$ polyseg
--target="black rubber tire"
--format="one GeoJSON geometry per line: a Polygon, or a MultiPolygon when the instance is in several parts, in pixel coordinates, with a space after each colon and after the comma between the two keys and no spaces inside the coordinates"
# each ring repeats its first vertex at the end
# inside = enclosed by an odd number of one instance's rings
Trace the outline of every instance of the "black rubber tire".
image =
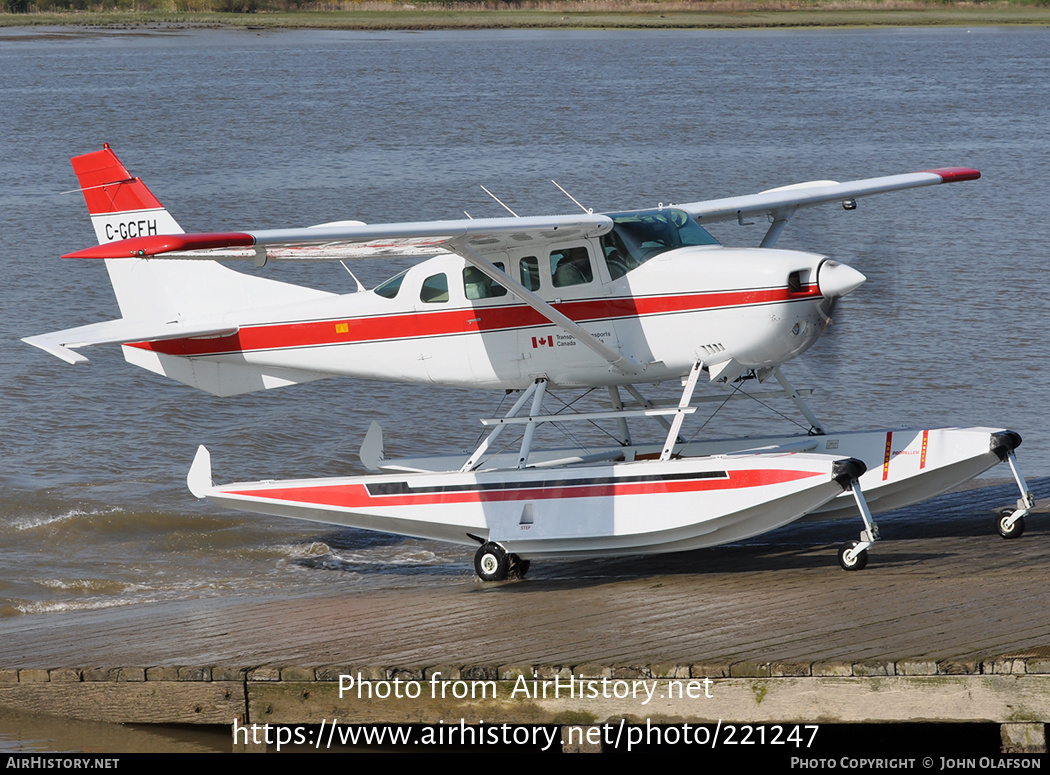
{"type": "Polygon", "coordinates": [[[866,549],[860,552],[851,563],[847,561],[846,557],[847,553],[856,547],[859,542],[855,541],[851,541],[840,547],[838,554],[838,560],[842,569],[849,571],[858,571],[865,568],[868,560],[868,553],[866,549]]]}
{"type": "Polygon", "coordinates": [[[475,556],[474,564],[477,575],[482,581],[501,581],[507,578],[510,562],[509,554],[498,544],[493,542],[487,542],[480,547],[475,556]]]}
{"type": "Polygon", "coordinates": [[[1019,518],[1009,529],[1005,528],[1004,524],[1013,511],[1008,509],[1000,513],[997,523],[997,528],[1001,537],[1008,540],[1020,537],[1024,533],[1025,527],[1025,521],[1023,517],[1019,518]]]}

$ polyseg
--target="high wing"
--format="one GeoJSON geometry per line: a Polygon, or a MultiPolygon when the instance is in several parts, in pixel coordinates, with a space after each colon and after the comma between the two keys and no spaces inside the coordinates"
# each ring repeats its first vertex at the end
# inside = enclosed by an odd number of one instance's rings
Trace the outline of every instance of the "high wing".
{"type": "Polygon", "coordinates": [[[763,214],[773,215],[786,208],[796,209],[832,202],[847,202],[858,197],[899,190],[981,178],[979,171],[962,167],[940,169],[840,183],[833,181],[814,181],[775,188],[758,194],[674,205],[704,223],[735,219],[745,216],[763,214]]]}
{"type": "Polygon", "coordinates": [[[757,194],[676,205],[691,215],[701,224],[734,219],[743,224],[744,217],[766,214],[771,224],[760,245],[764,248],[773,247],[788,220],[799,209],[838,201],[847,211],[856,208],[856,198],[886,192],[963,181],[980,179],[981,173],[971,168],[954,167],[840,183],[833,181],[814,181],[775,188],[757,194]]]}
{"type": "MultiPolygon", "coordinates": [[[[153,257],[254,260],[259,266],[269,260],[330,260],[431,255],[447,252],[459,253],[458,244],[480,254],[502,251],[535,240],[601,236],[613,228],[612,218],[601,214],[458,220],[365,225],[358,222],[290,229],[141,236],[112,242],[67,254],[66,258],[104,258],[153,257]]],[[[970,168],[948,168],[847,182],[819,181],[790,185],[752,195],[674,205],[703,223],[767,214],[774,223],[761,246],[770,248],[784,222],[798,209],[833,202],[848,204],[858,197],[904,189],[977,179],[981,173],[970,168]]]]}
{"type": "Polygon", "coordinates": [[[456,220],[368,225],[356,222],[287,229],[218,233],[152,235],[111,242],[68,254],[63,258],[109,258],[152,257],[215,259],[252,259],[258,264],[270,259],[285,260],[334,260],[391,257],[418,257],[456,251],[451,243],[464,242],[476,251],[488,253],[506,250],[510,246],[520,247],[528,242],[601,236],[613,228],[612,218],[599,214],[456,220]]]}

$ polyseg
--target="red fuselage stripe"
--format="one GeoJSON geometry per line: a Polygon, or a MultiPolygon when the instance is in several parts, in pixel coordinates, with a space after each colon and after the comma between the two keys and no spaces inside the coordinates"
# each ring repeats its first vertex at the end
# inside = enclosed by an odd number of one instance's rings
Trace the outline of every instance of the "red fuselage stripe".
{"type": "MultiPolygon", "coordinates": [[[[382,316],[246,326],[233,335],[203,339],[188,338],[136,343],[131,346],[173,355],[191,356],[315,346],[349,344],[409,338],[507,330],[553,324],[538,312],[524,305],[497,307],[482,307],[382,316]]],[[[821,297],[818,287],[813,283],[800,292],[793,293],[784,288],[570,302],[553,305],[561,312],[577,322],[608,320],[720,308],[786,302],[821,297]]]]}
{"type": "Polygon", "coordinates": [[[825,475],[819,472],[772,469],[729,472],[729,479],[709,479],[600,485],[573,486],[571,480],[562,485],[526,486],[503,490],[451,490],[447,492],[428,492],[417,495],[372,496],[363,483],[294,487],[276,487],[264,490],[229,490],[222,494],[292,502],[308,505],[329,506],[347,509],[370,509],[394,506],[541,500],[572,498],[662,494],[750,488],[778,484],[825,475]]]}

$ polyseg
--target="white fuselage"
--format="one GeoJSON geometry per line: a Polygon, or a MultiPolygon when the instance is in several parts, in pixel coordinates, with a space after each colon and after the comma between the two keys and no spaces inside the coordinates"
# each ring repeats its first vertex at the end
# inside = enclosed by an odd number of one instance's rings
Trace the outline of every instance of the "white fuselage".
{"type": "Polygon", "coordinates": [[[731,379],[744,371],[772,368],[810,348],[827,326],[828,300],[817,284],[822,264],[840,266],[818,255],[793,251],[696,246],[669,250],[621,274],[603,256],[598,240],[575,240],[484,256],[598,339],[640,366],[635,372],[620,371],[587,346],[496,283],[489,282],[460,256],[446,255],[429,259],[375,290],[345,295],[326,295],[308,301],[229,313],[226,322],[240,328],[234,335],[145,342],[124,347],[129,361],[213,392],[226,395],[271,386],[258,383],[270,376],[276,385],[340,375],[395,381],[517,390],[542,377],[555,386],[587,386],[659,381],[681,377],[698,360],[712,373],[731,379]],[[572,274],[560,262],[571,256],[577,265],[572,274]]]}

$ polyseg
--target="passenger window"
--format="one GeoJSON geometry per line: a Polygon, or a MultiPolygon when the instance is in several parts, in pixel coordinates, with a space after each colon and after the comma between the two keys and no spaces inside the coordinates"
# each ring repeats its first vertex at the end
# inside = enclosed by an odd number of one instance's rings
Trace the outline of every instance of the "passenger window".
{"type": "Polygon", "coordinates": [[[442,273],[427,278],[422,284],[420,294],[420,300],[425,303],[433,303],[446,302],[449,300],[448,281],[446,274],[442,273]]]}
{"type": "Polygon", "coordinates": [[[519,263],[520,280],[523,286],[531,291],[537,291],[540,287],[540,281],[537,256],[529,256],[521,259],[519,263]]]}
{"type": "Polygon", "coordinates": [[[554,287],[564,287],[588,283],[592,281],[593,277],[587,248],[582,246],[552,251],[550,255],[550,263],[554,287]]]}
{"type": "MultiPolygon", "coordinates": [[[[474,266],[468,265],[463,271],[464,292],[467,299],[472,300],[500,297],[506,295],[507,289],[474,266]]],[[[501,271],[505,271],[503,263],[492,264],[501,271]]]]}

